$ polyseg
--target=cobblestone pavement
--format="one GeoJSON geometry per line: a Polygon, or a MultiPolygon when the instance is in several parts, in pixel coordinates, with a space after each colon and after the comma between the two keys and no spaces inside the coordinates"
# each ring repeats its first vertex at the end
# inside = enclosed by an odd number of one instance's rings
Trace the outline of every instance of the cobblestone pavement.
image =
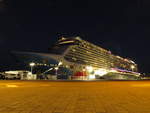
{"type": "Polygon", "coordinates": [[[106,81],[76,82],[69,82],[61,81],[57,82],[47,81],[0,81],[0,113],[150,113],[150,81],[106,81]]]}

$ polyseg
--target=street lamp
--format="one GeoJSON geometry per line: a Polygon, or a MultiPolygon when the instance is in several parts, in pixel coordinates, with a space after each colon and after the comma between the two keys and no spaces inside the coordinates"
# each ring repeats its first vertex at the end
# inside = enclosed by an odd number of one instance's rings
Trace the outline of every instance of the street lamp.
{"type": "Polygon", "coordinates": [[[36,65],[34,64],[36,63],[32,62],[29,64],[31,68],[31,74],[33,70],[33,67],[36,65]]]}
{"type": "Polygon", "coordinates": [[[53,68],[56,70],[56,73],[55,73],[57,77],[57,73],[58,67],[53,68]]]}
{"type": "Polygon", "coordinates": [[[93,71],[93,67],[91,66],[86,66],[87,71],[91,73],[93,71]]]}
{"type": "Polygon", "coordinates": [[[88,73],[88,79],[91,79],[91,75],[93,78],[94,75],[92,73],[93,71],[93,67],[91,66],[86,66],[86,69],[88,73]]]}
{"type": "Polygon", "coordinates": [[[135,66],[133,65],[131,65],[132,72],[134,70],[135,66]]]}
{"type": "Polygon", "coordinates": [[[60,61],[58,64],[58,66],[62,65],[63,63],[60,61]]]}
{"type": "Polygon", "coordinates": [[[108,73],[106,69],[97,69],[99,70],[95,70],[94,74],[97,75],[102,76],[108,73]]]}
{"type": "Polygon", "coordinates": [[[56,71],[56,73],[55,73],[57,77],[59,66],[61,66],[63,63],[60,61],[58,64],[58,66],[54,68],[56,71]]]}

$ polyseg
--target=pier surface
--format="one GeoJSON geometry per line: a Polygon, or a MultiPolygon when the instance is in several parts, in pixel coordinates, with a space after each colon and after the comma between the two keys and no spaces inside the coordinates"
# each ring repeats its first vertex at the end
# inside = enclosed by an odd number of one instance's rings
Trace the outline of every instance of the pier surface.
{"type": "Polygon", "coordinates": [[[0,113],[150,113],[150,81],[90,81],[86,82],[78,81],[28,81],[0,80],[0,113]]]}

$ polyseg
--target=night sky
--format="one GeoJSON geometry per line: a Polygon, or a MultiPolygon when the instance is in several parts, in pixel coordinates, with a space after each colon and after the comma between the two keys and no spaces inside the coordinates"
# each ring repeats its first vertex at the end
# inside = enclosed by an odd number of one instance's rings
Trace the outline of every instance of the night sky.
{"type": "Polygon", "coordinates": [[[44,52],[48,52],[48,48],[61,36],[67,37],[72,36],[79,36],[83,39],[107,49],[112,51],[112,53],[120,55],[120,56],[130,58],[138,64],[140,72],[150,73],[150,47],[150,0],[96,0],[98,1],[90,0],[0,0],[0,64],[1,68],[3,68],[13,64],[13,60],[9,54],[11,50],[27,51],[44,52]]]}

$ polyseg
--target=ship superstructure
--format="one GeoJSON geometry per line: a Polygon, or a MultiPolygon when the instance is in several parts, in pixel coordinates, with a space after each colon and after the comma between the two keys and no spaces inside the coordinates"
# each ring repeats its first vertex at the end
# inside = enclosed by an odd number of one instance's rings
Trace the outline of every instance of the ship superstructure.
{"type": "MultiPolygon", "coordinates": [[[[30,53],[31,56],[31,54],[35,56],[37,56],[35,60],[33,56],[32,57],[32,61],[36,62],[37,64],[40,63],[36,59],[40,58],[49,61],[44,64],[48,65],[51,64],[51,61],[56,62],[55,64],[58,64],[53,68],[57,68],[58,71],[61,67],[65,68],[71,72],[69,76],[73,79],[86,79],[84,80],[97,79],[103,78],[110,79],[108,78],[115,79],[133,79],[137,78],[140,74],[138,72],[137,64],[131,60],[112,54],[111,51],[109,51],[91,43],[87,41],[83,40],[79,37],[68,38],[62,37],[49,49],[49,53],[45,54],[39,53],[30,53]]],[[[58,73],[61,74],[61,73],[62,72],[58,73]]]]}
{"type": "Polygon", "coordinates": [[[62,57],[61,62],[73,71],[73,76],[90,76],[91,78],[95,78],[96,75],[100,75],[100,76],[104,75],[108,73],[114,73],[129,74],[138,76],[140,74],[136,72],[138,71],[137,67],[137,64],[131,60],[120,57],[113,54],[109,51],[93,44],[78,37],[72,38],[67,38],[61,37],[63,38],[59,39],[57,43],[51,48],[50,53],[51,53],[63,56],[62,57]]]}

